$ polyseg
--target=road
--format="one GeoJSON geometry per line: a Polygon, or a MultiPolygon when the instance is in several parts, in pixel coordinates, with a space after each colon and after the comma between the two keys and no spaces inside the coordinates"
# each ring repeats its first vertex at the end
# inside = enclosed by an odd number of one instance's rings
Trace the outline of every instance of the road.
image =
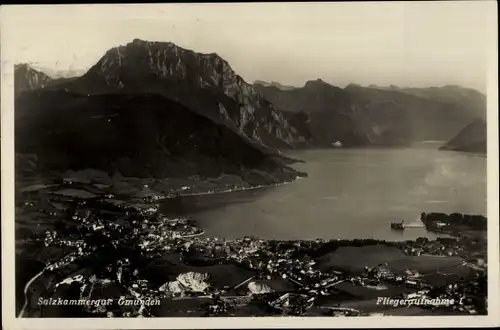
{"type": "Polygon", "coordinates": [[[39,277],[45,272],[46,268],[45,268],[42,270],[30,279],[27,283],[24,288],[24,303],[22,308],[18,316],[19,317],[23,317],[25,309],[26,309],[28,302],[28,293],[30,285],[39,277]]]}
{"type": "Polygon", "coordinates": [[[467,263],[465,261],[461,261],[463,262],[456,264],[444,267],[436,270],[437,271],[433,271],[426,273],[420,274],[420,276],[424,276],[434,274],[448,275],[440,272],[443,270],[449,269],[461,266],[466,266],[467,263]]]}
{"type": "Polygon", "coordinates": [[[328,288],[333,286],[337,286],[335,285],[339,284],[343,282],[346,282],[346,280],[340,280],[334,283],[328,284],[322,288],[328,288]]]}
{"type": "MultiPolygon", "coordinates": [[[[51,269],[56,263],[51,264],[53,265],[48,265],[28,281],[24,288],[24,296],[25,300],[22,308],[18,316],[19,317],[23,317],[25,309],[27,306],[28,302],[28,298],[27,294],[29,290],[30,285],[48,269],[51,269]]],[[[70,258],[73,253],[69,253],[69,254],[62,258],[60,259],[63,260],[70,258]]],[[[71,261],[67,261],[63,264],[58,266],[61,267],[65,265],[71,261]]]]}
{"type": "Polygon", "coordinates": [[[205,233],[203,230],[202,232],[195,234],[180,236],[176,237],[178,238],[182,238],[180,239],[187,238],[191,238],[201,236],[205,234],[205,233]]]}

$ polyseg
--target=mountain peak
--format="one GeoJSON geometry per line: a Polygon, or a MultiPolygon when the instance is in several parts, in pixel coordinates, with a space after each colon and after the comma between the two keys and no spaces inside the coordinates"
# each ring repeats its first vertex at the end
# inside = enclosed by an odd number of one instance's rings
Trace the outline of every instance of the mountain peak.
{"type": "Polygon", "coordinates": [[[15,64],[14,69],[16,70],[23,69],[27,69],[31,68],[29,64],[25,63],[17,63],[19,64],[15,64]]]}
{"type": "Polygon", "coordinates": [[[34,72],[41,74],[45,74],[39,70],[34,69],[30,64],[26,63],[20,63],[14,65],[14,69],[15,73],[19,73],[20,71],[25,72],[31,71],[34,72]]]}
{"type": "Polygon", "coordinates": [[[311,87],[315,87],[320,86],[326,84],[322,79],[319,78],[315,80],[309,80],[305,83],[304,87],[306,88],[311,87]]]}
{"type": "Polygon", "coordinates": [[[205,54],[186,49],[169,42],[147,41],[137,38],[124,45],[115,47],[107,51],[97,64],[89,70],[88,75],[104,78],[106,85],[112,87],[122,87],[126,85],[126,80],[149,80],[154,77],[158,78],[178,81],[184,85],[189,84],[204,88],[221,87],[227,91],[229,85],[243,79],[235,74],[227,62],[215,53],[205,54]]]}
{"type": "Polygon", "coordinates": [[[134,38],[136,39],[133,39],[132,44],[137,44],[141,45],[142,44],[148,43],[149,42],[138,38],[134,38]]]}
{"type": "Polygon", "coordinates": [[[120,48],[135,47],[150,47],[154,46],[161,47],[173,47],[182,48],[169,41],[150,41],[137,38],[136,38],[124,45],[118,47],[120,48]]]}
{"type": "Polygon", "coordinates": [[[356,88],[360,88],[363,87],[359,84],[353,83],[349,83],[345,88],[345,89],[356,88]]]}
{"type": "Polygon", "coordinates": [[[309,89],[319,89],[338,88],[330,84],[319,78],[315,80],[310,80],[305,83],[304,88],[309,89]]]}
{"type": "Polygon", "coordinates": [[[52,80],[49,76],[42,72],[32,68],[29,64],[26,63],[14,64],[14,70],[15,94],[17,95],[22,92],[28,90],[32,90],[46,87],[52,80]]]}
{"type": "Polygon", "coordinates": [[[326,84],[328,84],[321,79],[322,78],[318,78],[315,80],[310,80],[306,82],[305,86],[310,85],[326,84]]]}

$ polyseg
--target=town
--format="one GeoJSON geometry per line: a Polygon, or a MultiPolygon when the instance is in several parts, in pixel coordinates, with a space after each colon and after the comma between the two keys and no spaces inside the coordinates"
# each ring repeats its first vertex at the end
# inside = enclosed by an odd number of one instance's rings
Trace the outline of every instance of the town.
{"type": "Polygon", "coordinates": [[[92,317],[113,316],[183,316],[293,315],[342,316],[365,315],[405,315],[410,312],[416,315],[432,315],[437,308],[453,314],[486,314],[486,281],[487,267],[485,238],[465,235],[429,240],[425,238],[403,242],[389,242],[366,239],[352,240],[271,241],[250,237],[233,240],[206,237],[194,219],[186,217],[168,217],[161,214],[153,202],[160,199],[148,197],[140,203],[121,203],[110,193],[91,198],[74,198],[47,193],[33,194],[18,209],[20,215],[39,221],[46,229],[25,238],[26,249],[49,251],[38,257],[45,265],[32,285],[46,289],[35,292],[28,291],[20,300],[26,300],[23,316],[59,316],[76,315],[92,317]],[[377,304],[377,298],[383,296],[418,299],[454,299],[457,303],[450,306],[415,306],[407,310],[377,304]],[[40,299],[60,299],[86,300],[111,299],[115,302],[120,300],[157,301],[161,304],[86,304],[82,306],[46,306],[35,304],[40,299]],[[375,251],[372,259],[356,258],[370,253],[375,251]]]}

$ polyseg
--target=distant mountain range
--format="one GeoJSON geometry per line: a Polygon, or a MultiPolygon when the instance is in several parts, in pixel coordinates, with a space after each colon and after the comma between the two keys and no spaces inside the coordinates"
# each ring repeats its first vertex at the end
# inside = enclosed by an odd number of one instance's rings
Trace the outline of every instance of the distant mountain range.
{"type": "Polygon", "coordinates": [[[277,87],[258,83],[253,86],[278,109],[302,114],[309,124],[310,145],[328,146],[337,140],[348,146],[363,145],[405,145],[424,140],[450,140],[463,127],[477,117],[486,118],[485,96],[476,91],[453,86],[447,86],[440,88],[409,89],[369,87],[351,84],[343,89],[329,84],[320,79],[313,81],[308,81],[304,87],[284,90],[277,87]]]}
{"type": "Polygon", "coordinates": [[[456,85],[446,85],[442,87],[410,88],[412,87],[400,87],[392,85],[388,87],[374,87],[377,89],[389,90],[402,92],[437,102],[445,103],[463,106],[476,112],[481,116],[485,116],[486,102],[486,95],[485,95],[474,89],[461,87],[456,85]]]}
{"type": "Polygon", "coordinates": [[[274,81],[272,82],[268,82],[260,80],[256,80],[254,83],[254,85],[261,85],[267,87],[275,87],[282,90],[291,90],[296,88],[295,86],[285,85],[283,85],[279,83],[274,81]]]}
{"type": "Polygon", "coordinates": [[[279,155],[279,149],[299,147],[365,146],[374,145],[407,145],[420,140],[449,140],[476,117],[485,118],[485,96],[475,91],[454,86],[424,89],[401,89],[394,86],[387,88],[350,85],[345,88],[335,87],[321,80],[309,81],[302,87],[285,86],[276,82],[268,83],[260,81],[249,84],[233,71],[229,63],[215,53],[203,54],[182,48],[168,42],[152,42],[136,39],[126,45],[110,49],[96,64],[80,77],[51,79],[48,75],[25,64],[15,66],[16,120],[16,152],[37,155],[40,168],[91,167],[143,176],[160,176],[191,175],[198,171],[207,175],[236,174],[255,183],[285,181],[298,175],[285,165],[290,161],[279,155]]]}

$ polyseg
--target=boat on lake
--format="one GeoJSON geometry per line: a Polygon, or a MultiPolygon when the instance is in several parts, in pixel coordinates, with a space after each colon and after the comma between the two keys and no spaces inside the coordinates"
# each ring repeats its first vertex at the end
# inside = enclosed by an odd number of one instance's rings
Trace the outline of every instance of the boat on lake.
{"type": "Polygon", "coordinates": [[[391,229],[398,230],[403,230],[405,229],[404,220],[400,222],[392,222],[391,225],[391,229]]]}

